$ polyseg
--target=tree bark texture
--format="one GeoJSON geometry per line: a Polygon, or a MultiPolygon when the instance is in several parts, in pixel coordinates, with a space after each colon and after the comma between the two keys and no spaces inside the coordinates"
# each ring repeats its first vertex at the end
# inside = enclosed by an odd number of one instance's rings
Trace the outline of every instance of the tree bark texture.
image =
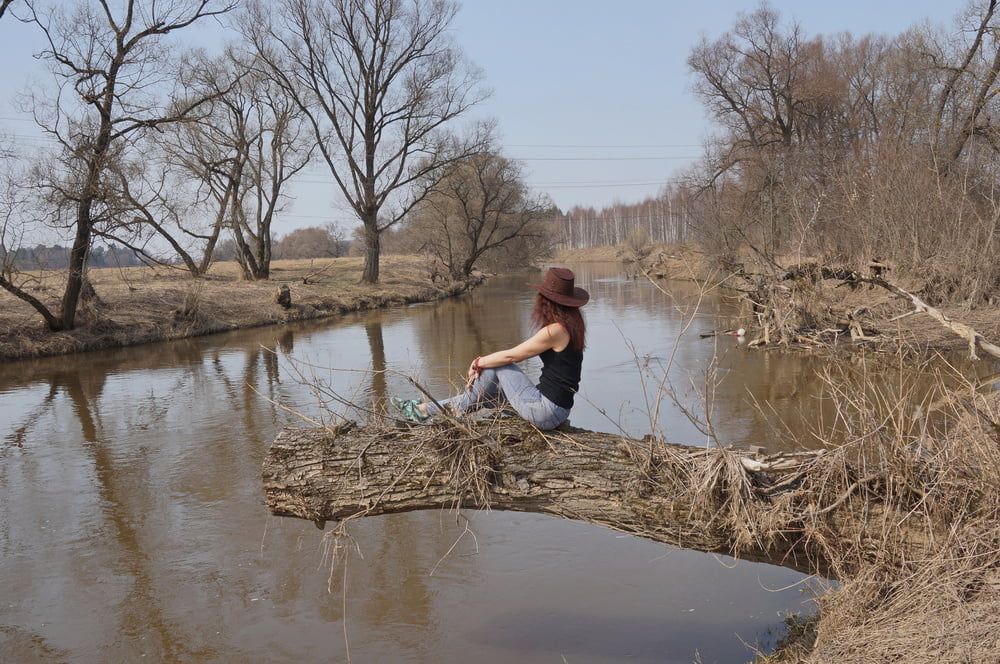
{"type": "MultiPolygon", "coordinates": [[[[822,553],[796,528],[779,528],[767,535],[740,533],[742,527],[721,516],[733,492],[748,495],[747,503],[781,500],[780,491],[795,489],[794,476],[823,455],[819,452],[768,455],[728,449],[678,446],[567,427],[543,433],[514,417],[481,431],[468,430],[463,423],[412,427],[368,427],[348,425],[337,429],[286,429],[277,436],[263,463],[263,482],[266,504],[274,514],[308,519],[323,527],[327,521],[427,509],[469,507],[541,513],[605,526],[665,544],[785,566],[805,573],[830,572],[822,553]]],[[[847,526],[837,509],[825,510],[822,525],[836,535],[847,526]]]]}
{"type": "Polygon", "coordinates": [[[364,233],[365,241],[365,257],[361,282],[368,284],[378,284],[380,273],[380,232],[377,225],[377,220],[374,215],[370,215],[370,218],[365,219],[364,233]]]}

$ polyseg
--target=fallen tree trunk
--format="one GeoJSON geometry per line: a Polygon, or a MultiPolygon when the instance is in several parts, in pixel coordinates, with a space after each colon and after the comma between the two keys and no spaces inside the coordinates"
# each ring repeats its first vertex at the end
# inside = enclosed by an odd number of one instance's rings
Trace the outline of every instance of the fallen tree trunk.
{"type": "Polygon", "coordinates": [[[810,489],[810,474],[823,474],[823,452],[765,455],[757,451],[677,446],[572,428],[542,433],[513,417],[488,424],[449,423],[422,427],[350,426],[337,429],[284,429],[275,440],[264,461],[263,475],[266,504],[274,514],[307,518],[323,528],[326,521],[426,509],[468,507],[542,513],[606,526],[666,544],[779,565],[803,572],[830,575],[829,543],[844,538],[856,543],[860,535],[850,518],[844,518],[853,496],[872,490],[878,477],[858,478],[821,492],[810,489]]]}

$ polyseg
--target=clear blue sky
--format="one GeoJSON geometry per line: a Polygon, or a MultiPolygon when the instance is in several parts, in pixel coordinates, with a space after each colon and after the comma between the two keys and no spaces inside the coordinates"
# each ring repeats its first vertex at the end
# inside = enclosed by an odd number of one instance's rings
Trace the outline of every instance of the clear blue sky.
{"type": "MultiPolygon", "coordinates": [[[[471,60],[483,69],[494,94],[477,112],[498,119],[507,155],[524,159],[530,183],[551,195],[562,209],[577,204],[600,206],[616,199],[629,202],[657,192],[671,174],[700,152],[697,145],[709,130],[703,111],[690,91],[691,81],[684,60],[701,35],[715,36],[730,28],[739,13],[754,10],[757,0],[712,0],[698,3],[650,0],[467,0],[452,27],[454,37],[471,60]]],[[[807,35],[843,32],[895,34],[926,20],[951,30],[965,2],[958,0],[842,0],[835,2],[775,0],[771,3],[785,17],[798,19],[807,35]]],[[[37,30],[5,18],[0,24],[4,68],[0,73],[0,131],[29,137],[37,134],[12,105],[13,96],[31,78],[43,75],[30,53],[39,46],[37,30]]],[[[332,220],[355,226],[317,163],[294,189],[296,199],[278,225],[279,233],[332,220]]]]}

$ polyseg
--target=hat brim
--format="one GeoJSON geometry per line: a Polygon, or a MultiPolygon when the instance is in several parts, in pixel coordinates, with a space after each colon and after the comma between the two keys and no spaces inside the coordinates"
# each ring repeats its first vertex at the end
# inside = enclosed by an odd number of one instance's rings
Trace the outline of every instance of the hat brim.
{"type": "Polygon", "coordinates": [[[590,297],[588,292],[584,289],[579,287],[574,287],[574,292],[572,296],[556,293],[545,288],[543,284],[529,284],[530,287],[538,291],[544,297],[552,301],[565,306],[577,308],[584,306],[588,302],[590,297]]]}

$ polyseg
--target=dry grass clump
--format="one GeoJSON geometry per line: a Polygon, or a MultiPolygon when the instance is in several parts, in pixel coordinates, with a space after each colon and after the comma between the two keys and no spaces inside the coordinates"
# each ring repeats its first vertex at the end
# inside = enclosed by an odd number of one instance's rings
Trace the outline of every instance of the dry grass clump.
{"type": "Polygon", "coordinates": [[[815,540],[843,585],[820,600],[819,616],[800,637],[813,646],[803,649],[801,640],[788,643],[766,662],[964,662],[997,661],[1000,651],[1000,393],[943,389],[918,400],[909,385],[893,394],[870,383],[852,389],[832,374],[827,380],[838,406],[836,420],[826,428],[835,452],[818,464],[829,466],[825,477],[813,471],[802,488],[814,497],[844,491],[840,507],[823,516],[838,518],[827,524],[820,517],[823,509],[805,509],[804,530],[815,540]]]}
{"type": "Polygon", "coordinates": [[[759,266],[749,273],[740,264],[726,284],[742,294],[740,318],[753,333],[755,344],[784,346],[835,343],[843,339],[854,341],[871,340],[879,333],[876,322],[898,313],[901,309],[889,294],[872,285],[828,280],[823,268],[814,263],[804,263],[786,271],[775,270],[773,266],[759,266]]]}

